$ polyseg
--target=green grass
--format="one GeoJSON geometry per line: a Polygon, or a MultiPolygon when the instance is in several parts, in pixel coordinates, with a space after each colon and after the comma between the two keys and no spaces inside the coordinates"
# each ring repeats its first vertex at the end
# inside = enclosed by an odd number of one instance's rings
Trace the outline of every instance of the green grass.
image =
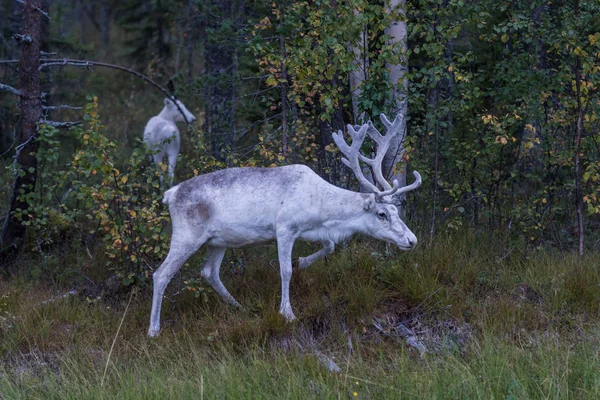
{"type": "Polygon", "coordinates": [[[103,383],[104,358],[101,352],[72,351],[47,358],[33,354],[21,358],[20,364],[13,364],[14,371],[0,377],[3,398],[52,399],[77,398],[122,399],[153,398],[209,398],[291,398],[352,398],[355,391],[359,398],[462,398],[486,399],[503,398],[598,398],[600,394],[599,360],[596,349],[586,344],[570,348],[550,338],[526,347],[492,340],[474,343],[469,356],[459,356],[447,353],[417,357],[401,346],[378,346],[367,353],[362,344],[351,354],[336,358],[344,370],[340,374],[329,373],[312,355],[299,351],[269,350],[257,347],[241,354],[222,346],[206,350],[191,336],[154,343],[150,341],[132,346],[137,354],[131,358],[116,359],[111,363],[103,383]]]}
{"type": "MultiPolygon", "coordinates": [[[[149,290],[136,291],[125,314],[129,293],[99,299],[76,296],[42,304],[56,294],[55,287],[40,280],[34,283],[20,277],[0,284],[0,398],[79,399],[197,398],[284,399],[308,398],[507,399],[542,398],[600,398],[600,335],[599,255],[593,253],[580,262],[575,255],[513,248],[489,237],[468,233],[452,238],[438,238],[432,246],[422,245],[413,252],[401,253],[374,242],[357,240],[305,271],[294,271],[290,297],[299,321],[287,324],[277,315],[280,288],[273,247],[236,252],[236,259],[244,260],[245,274],[237,275],[224,267],[223,280],[246,310],[231,309],[203,286],[204,297],[182,289],[182,280],[198,275],[201,257],[194,258],[167,290],[170,300],[164,301],[161,336],[151,340],[146,337],[151,297],[149,290]],[[406,343],[396,327],[400,322],[414,331],[429,351],[423,355],[406,343]],[[330,373],[316,354],[330,356],[343,371],[330,373]]],[[[311,252],[307,246],[299,247],[298,254],[311,252]]]]}

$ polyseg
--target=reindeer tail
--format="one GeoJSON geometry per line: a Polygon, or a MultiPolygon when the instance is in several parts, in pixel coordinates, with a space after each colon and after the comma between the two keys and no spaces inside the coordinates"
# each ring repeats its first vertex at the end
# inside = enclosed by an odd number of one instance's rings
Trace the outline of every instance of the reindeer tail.
{"type": "Polygon", "coordinates": [[[165,204],[169,204],[170,202],[174,197],[179,187],[179,185],[176,185],[165,192],[163,196],[163,203],[165,204]]]}

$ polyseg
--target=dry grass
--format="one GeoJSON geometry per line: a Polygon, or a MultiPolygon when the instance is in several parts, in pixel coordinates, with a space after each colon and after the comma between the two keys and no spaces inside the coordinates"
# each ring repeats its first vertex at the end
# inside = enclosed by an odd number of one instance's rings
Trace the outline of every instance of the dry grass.
{"type": "MultiPolygon", "coordinates": [[[[198,274],[198,256],[171,285],[162,313],[163,330],[156,340],[146,338],[151,296],[148,289],[135,292],[109,359],[109,353],[130,295],[94,298],[76,295],[43,304],[57,294],[55,285],[25,280],[27,265],[21,278],[0,283],[0,398],[200,398],[322,398],[397,398],[591,398],[600,396],[599,319],[598,255],[592,255],[578,263],[576,256],[513,249],[469,233],[406,253],[386,250],[386,246],[359,240],[307,270],[294,272],[291,297],[299,321],[288,325],[278,316],[279,280],[273,247],[238,252],[226,261],[243,260],[245,273],[224,267],[223,280],[247,311],[232,310],[205,287],[205,298],[181,289],[183,280],[198,274]],[[410,330],[429,351],[424,355],[407,344],[404,329],[410,330]],[[329,356],[343,371],[330,374],[317,355],[329,356]],[[108,370],[103,387],[101,383],[105,366],[108,370]]],[[[299,248],[298,253],[308,253],[309,248],[299,248]]]]}

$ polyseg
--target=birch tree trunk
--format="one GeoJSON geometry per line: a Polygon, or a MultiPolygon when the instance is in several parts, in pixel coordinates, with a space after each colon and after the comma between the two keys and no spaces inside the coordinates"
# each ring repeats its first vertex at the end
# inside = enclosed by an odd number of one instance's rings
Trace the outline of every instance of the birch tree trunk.
{"type": "MultiPolygon", "coordinates": [[[[406,0],[387,0],[386,9],[389,14],[402,16],[392,21],[389,27],[385,29],[385,33],[389,38],[388,45],[393,48],[396,55],[396,59],[401,61],[397,64],[388,64],[389,77],[392,90],[390,103],[388,107],[390,116],[393,119],[397,114],[401,114],[405,117],[401,128],[401,132],[398,138],[403,138],[406,131],[407,102],[405,101],[408,87],[408,83],[405,76],[408,71],[408,64],[405,58],[407,51],[407,25],[404,17],[405,15],[406,0]]],[[[399,139],[391,142],[390,147],[382,163],[383,175],[389,180],[397,179],[402,187],[406,185],[406,170],[405,165],[396,166],[401,161],[405,151],[402,143],[399,139]]],[[[405,195],[401,195],[400,202],[405,203],[405,195]]]]}
{"type": "MultiPolygon", "coordinates": [[[[41,115],[40,94],[40,85],[38,67],[40,52],[40,37],[42,0],[27,0],[24,4],[22,31],[19,37],[22,49],[19,66],[20,72],[20,88],[21,128],[17,135],[16,142],[19,144],[16,149],[15,160],[15,169],[17,170],[8,214],[3,227],[1,245],[1,256],[4,260],[8,255],[17,253],[25,235],[25,227],[15,214],[15,210],[25,210],[29,208],[26,198],[27,194],[35,189],[37,173],[37,162],[36,155],[39,145],[36,139],[37,125],[41,115]]],[[[26,211],[22,218],[25,222],[28,218],[26,211]]]]}
{"type": "MultiPolygon", "coordinates": [[[[366,26],[363,26],[360,33],[358,42],[352,43],[349,46],[350,51],[354,54],[353,61],[353,69],[350,73],[349,77],[353,112],[354,121],[357,125],[363,122],[361,117],[359,114],[359,103],[362,92],[361,86],[367,77],[368,61],[368,48],[366,26]]],[[[359,13],[356,9],[354,12],[355,17],[360,18],[359,13]]]]}

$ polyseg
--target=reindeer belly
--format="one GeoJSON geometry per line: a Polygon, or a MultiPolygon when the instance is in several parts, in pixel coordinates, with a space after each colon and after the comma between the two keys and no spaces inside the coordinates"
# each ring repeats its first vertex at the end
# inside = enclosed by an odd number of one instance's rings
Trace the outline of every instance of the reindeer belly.
{"type": "Polygon", "coordinates": [[[268,242],[276,239],[275,230],[272,224],[249,224],[247,221],[243,224],[235,224],[233,225],[225,224],[212,228],[210,238],[207,242],[210,245],[222,247],[241,247],[268,242]]]}

